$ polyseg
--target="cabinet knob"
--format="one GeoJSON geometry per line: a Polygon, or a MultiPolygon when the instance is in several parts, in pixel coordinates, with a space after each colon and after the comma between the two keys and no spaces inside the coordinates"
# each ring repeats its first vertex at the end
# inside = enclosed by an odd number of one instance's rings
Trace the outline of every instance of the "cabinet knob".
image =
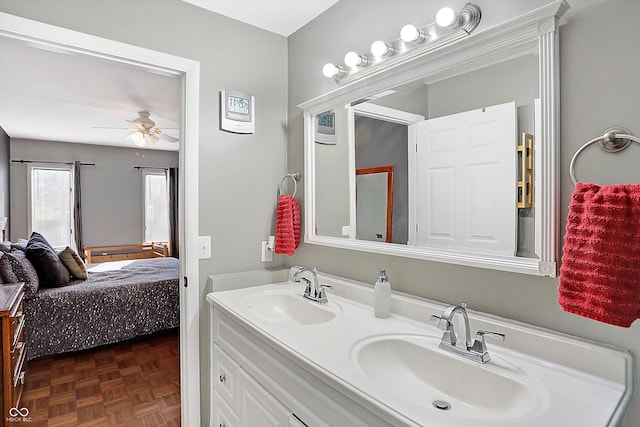
{"type": "Polygon", "coordinates": [[[220,427],[225,427],[225,424],[224,423],[220,423],[219,426],[220,427]]]}
{"type": "Polygon", "coordinates": [[[19,380],[22,385],[24,384],[25,380],[25,376],[26,372],[24,371],[22,371],[19,376],[19,380]]]}
{"type": "Polygon", "coordinates": [[[225,376],[222,372],[219,376],[219,381],[222,383],[226,382],[225,381],[225,376]]]}

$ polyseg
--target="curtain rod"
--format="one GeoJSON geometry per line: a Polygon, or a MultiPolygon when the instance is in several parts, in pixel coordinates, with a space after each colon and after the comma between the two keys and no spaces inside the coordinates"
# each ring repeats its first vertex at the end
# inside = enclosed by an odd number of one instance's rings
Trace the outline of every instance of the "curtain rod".
{"type": "MultiPolygon", "coordinates": [[[[51,161],[47,161],[27,160],[10,160],[14,163],[22,163],[20,164],[28,163],[32,163],[53,164],[57,164],[72,165],[75,163],[73,162],[69,162],[51,161]]],[[[95,166],[95,163],[80,163],[81,166],[95,166]]]]}
{"type": "Polygon", "coordinates": [[[167,170],[171,168],[172,167],[156,167],[138,166],[133,166],[134,169],[139,169],[137,170],[144,169],[161,170],[167,170]]]}

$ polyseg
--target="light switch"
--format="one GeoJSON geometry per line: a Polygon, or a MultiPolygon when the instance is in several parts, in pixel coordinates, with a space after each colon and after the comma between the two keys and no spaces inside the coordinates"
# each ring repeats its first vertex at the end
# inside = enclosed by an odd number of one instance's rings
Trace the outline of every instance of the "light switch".
{"type": "Polygon", "coordinates": [[[198,259],[207,259],[211,258],[211,236],[198,236],[198,243],[199,247],[198,252],[198,259]]]}

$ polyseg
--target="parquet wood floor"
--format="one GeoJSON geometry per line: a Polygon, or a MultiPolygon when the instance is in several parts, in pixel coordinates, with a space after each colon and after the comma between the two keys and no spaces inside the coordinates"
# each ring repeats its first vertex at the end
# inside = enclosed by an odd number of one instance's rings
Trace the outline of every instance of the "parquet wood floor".
{"type": "Polygon", "coordinates": [[[30,362],[20,406],[28,408],[32,421],[28,427],[106,426],[139,427],[167,427],[180,425],[179,334],[176,330],[101,348],[64,355],[39,359],[30,362]]]}

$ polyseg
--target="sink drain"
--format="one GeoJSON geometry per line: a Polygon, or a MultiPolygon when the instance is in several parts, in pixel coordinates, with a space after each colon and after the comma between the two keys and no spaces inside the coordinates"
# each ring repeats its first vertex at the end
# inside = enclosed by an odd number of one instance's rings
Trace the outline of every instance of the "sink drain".
{"type": "Polygon", "coordinates": [[[451,409],[451,405],[447,402],[442,400],[436,400],[432,402],[432,405],[437,409],[445,411],[451,409]]]}

